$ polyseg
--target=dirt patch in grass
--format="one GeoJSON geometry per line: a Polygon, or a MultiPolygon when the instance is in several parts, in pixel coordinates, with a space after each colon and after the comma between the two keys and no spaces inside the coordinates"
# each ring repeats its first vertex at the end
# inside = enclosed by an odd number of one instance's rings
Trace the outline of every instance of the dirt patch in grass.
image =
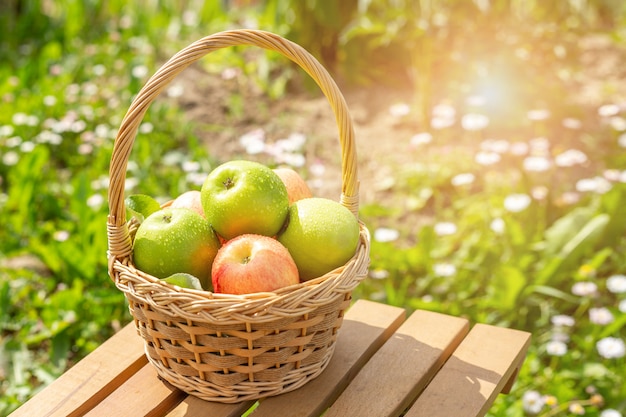
{"type": "MultiPolygon", "coordinates": [[[[314,194],[337,200],[341,191],[340,154],[336,121],[327,101],[318,89],[304,90],[297,81],[285,96],[273,101],[259,88],[243,76],[224,79],[218,74],[208,74],[199,66],[192,66],[183,72],[175,82],[184,85],[184,94],[178,98],[190,120],[197,126],[197,134],[206,144],[211,154],[224,161],[236,158],[254,159],[272,163],[272,157],[265,155],[248,155],[238,140],[241,136],[255,129],[263,128],[267,142],[273,142],[297,132],[305,135],[307,139],[303,152],[307,164],[300,170],[314,186],[314,194]],[[307,169],[318,162],[325,170],[315,176],[307,169]]],[[[471,161],[486,137],[478,134],[468,140],[459,138],[467,135],[460,131],[458,120],[462,114],[457,114],[458,139],[453,131],[447,143],[430,143],[427,148],[411,145],[411,139],[415,134],[429,130],[418,124],[412,116],[402,117],[391,115],[390,106],[399,103],[412,104],[414,98],[411,88],[397,89],[375,86],[355,88],[340,84],[351,114],[356,134],[361,204],[380,203],[392,207],[405,203],[388,200],[396,197],[390,190],[398,185],[407,188],[406,184],[398,184],[397,172],[415,164],[427,164],[432,160],[441,162],[449,158],[451,171],[462,169],[454,165],[457,160],[471,161]]],[[[564,97],[563,101],[580,107],[583,117],[596,118],[597,107],[608,102],[622,103],[626,96],[626,74],[620,64],[626,56],[626,47],[621,47],[602,35],[581,39],[581,54],[576,58],[579,70],[571,75],[571,97],[564,97]]],[[[515,126],[500,132],[502,139],[519,140],[531,140],[536,132],[515,126]]],[[[561,119],[549,121],[562,132],[561,119]]],[[[508,166],[505,160],[498,169],[507,170],[508,166]]],[[[551,134],[559,135],[558,129],[551,134]]],[[[428,215],[422,210],[421,215],[428,215]]]]}
{"type": "MultiPolygon", "coordinates": [[[[341,189],[341,160],[336,119],[327,100],[318,90],[290,92],[280,99],[272,100],[259,89],[244,81],[226,80],[191,66],[179,77],[185,92],[179,99],[188,117],[196,124],[198,136],[205,142],[211,153],[221,160],[227,160],[239,157],[271,161],[269,156],[247,154],[238,139],[243,135],[258,128],[264,129],[267,142],[271,143],[294,133],[303,133],[307,139],[304,151],[307,165],[300,170],[311,180],[315,178],[305,169],[312,164],[323,164],[324,172],[316,178],[316,195],[337,199],[341,189]]],[[[381,88],[350,88],[340,87],[348,105],[355,131],[361,198],[362,203],[376,201],[383,197],[385,178],[394,165],[410,163],[415,157],[415,150],[410,148],[410,138],[416,132],[415,128],[391,115],[388,110],[393,103],[408,103],[412,100],[409,92],[381,88]]]]}

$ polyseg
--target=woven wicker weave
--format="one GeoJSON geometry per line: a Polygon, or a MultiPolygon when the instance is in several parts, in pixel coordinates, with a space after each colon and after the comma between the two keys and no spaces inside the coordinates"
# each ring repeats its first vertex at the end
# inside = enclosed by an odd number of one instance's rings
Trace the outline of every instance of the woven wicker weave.
{"type": "Polygon", "coordinates": [[[107,227],[109,243],[109,276],[126,296],[139,333],[145,341],[146,355],[162,378],[186,392],[206,400],[225,402],[235,402],[275,395],[298,388],[322,372],[333,353],[337,334],[342,323],[343,313],[350,303],[352,291],[366,275],[369,262],[369,235],[365,226],[360,222],[360,240],[355,256],[343,266],[321,277],[270,293],[259,293],[235,296],[180,288],[163,282],[135,268],[132,262],[132,241],[137,224],[126,220],[124,201],[124,185],[128,160],[139,125],[150,104],[159,94],[182,70],[208,53],[228,46],[249,45],[279,52],[299,65],[314,79],[329,101],[338,124],[342,161],[342,191],[340,202],[356,216],[358,211],[358,186],[353,127],[344,98],[326,70],[303,48],[272,33],[254,30],[234,30],[219,33],[200,39],[177,53],[150,78],[132,103],[119,129],[110,165],[109,214],[107,227]]]}

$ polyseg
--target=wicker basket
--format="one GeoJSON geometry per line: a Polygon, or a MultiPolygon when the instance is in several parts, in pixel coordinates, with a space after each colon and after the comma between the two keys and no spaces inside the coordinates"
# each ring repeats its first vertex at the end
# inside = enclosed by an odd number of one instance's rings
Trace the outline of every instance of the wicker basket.
{"type": "Polygon", "coordinates": [[[116,139],[110,166],[109,213],[107,225],[109,244],[108,248],[109,274],[117,287],[125,294],[139,334],[144,339],[147,358],[155,367],[160,377],[186,392],[206,400],[231,403],[275,395],[298,388],[321,373],[331,358],[345,309],[349,306],[352,291],[366,275],[369,262],[369,235],[366,227],[360,222],[360,241],[355,255],[343,266],[321,277],[270,293],[259,293],[237,296],[178,288],[136,269],[132,261],[132,241],[137,224],[125,221],[124,186],[128,160],[138,127],[149,105],[176,75],[188,66],[210,52],[229,46],[250,45],[279,52],[299,65],[314,79],[329,101],[338,123],[342,161],[342,192],[340,202],[356,216],[358,211],[358,186],[353,126],[343,97],[331,77],[315,58],[299,46],[272,33],[254,30],[234,30],[219,33],[200,39],[177,53],[150,78],[134,100],[123,120],[116,139]]]}

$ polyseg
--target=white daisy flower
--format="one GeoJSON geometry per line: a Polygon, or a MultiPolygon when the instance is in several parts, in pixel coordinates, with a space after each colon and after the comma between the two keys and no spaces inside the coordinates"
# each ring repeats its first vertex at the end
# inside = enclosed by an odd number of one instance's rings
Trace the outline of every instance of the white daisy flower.
{"type": "Polygon", "coordinates": [[[503,203],[504,207],[507,211],[515,213],[520,212],[526,209],[531,204],[531,199],[528,195],[519,193],[521,194],[512,194],[506,197],[503,203]]]}
{"type": "Polygon", "coordinates": [[[485,128],[489,125],[489,119],[486,115],[474,113],[470,113],[463,116],[461,120],[461,124],[464,129],[470,131],[476,131],[481,130],[485,128]]]}
{"type": "Polygon", "coordinates": [[[601,325],[605,325],[609,324],[614,321],[614,317],[610,310],[605,307],[597,307],[589,309],[589,317],[591,322],[595,324],[601,325]]]}
{"type": "Polygon", "coordinates": [[[619,293],[626,293],[626,275],[618,275],[613,275],[608,278],[606,282],[607,289],[612,293],[618,294],[619,293]]]}
{"type": "Polygon", "coordinates": [[[460,186],[472,184],[475,180],[475,175],[471,173],[460,173],[462,174],[458,174],[451,179],[451,184],[454,186],[460,186]]]}
{"type": "Polygon", "coordinates": [[[554,326],[561,327],[570,327],[574,326],[575,322],[575,320],[572,316],[561,314],[557,315],[556,315],[551,318],[551,322],[554,326]]]}
{"type": "Polygon", "coordinates": [[[568,349],[566,344],[564,342],[556,340],[552,340],[546,344],[546,351],[549,355],[554,356],[563,356],[567,353],[568,349]]]}
{"type": "Polygon", "coordinates": [[[599,340],[596,344],[596,348],[598,352],[603,358],[607,359],[611,359],[622,358],[626,353],[626,346],[623,340],[613,337],[606,337],[599,340]]]}
{"type": "Polygon", "coordinates": [[[457,270],[455,266],[449,263],[438,263],[433,265],[433,270],[435,274],[436,275],[442,277],[448,277],[453,276],[456,274],[457,270]]]}
{"type": "Polygon", "coordinates": [[[622,414],[618,411],[614,409],[605,409],[600,413],[599,417],[622,417],[622,414]]]}
{"type": "Polygon", "coordinates": [[[457,231],[457,225],[451,222],[439,222],[434,225],[434,229],[435,233],[439,236],[446,236],[455,234],[457,231]]]}
{"type": "Polygon", "coordinates": [[[529,390],[524,393],[522,397],[522,404],[524,411],[532,415],[539,414],[543,408],[545,404],[545,398],[538,392],[534,390],[529,390]]]}
{"type": "Polygon", "coordinates": [[[397,240],[399,237],[399,233],[397,230],[389,228],[382,227],[376,229],[374,233],[374,239],[379,242],[391,242],[397,240]]]}
{"type": "Polygon", "coordinates": [[[598,288],[596,284],[592,282],[584,281],[586,282],[579,282],[575,283],[572,287],[572,294],[579,296],[591,296],[596,294],[598,288]]]}

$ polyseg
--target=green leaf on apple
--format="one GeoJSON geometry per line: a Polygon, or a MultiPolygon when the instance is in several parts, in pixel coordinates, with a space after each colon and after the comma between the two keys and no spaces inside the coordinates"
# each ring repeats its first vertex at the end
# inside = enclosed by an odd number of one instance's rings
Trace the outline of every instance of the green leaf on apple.
{"type": "Polygon", "coordinates": [[[185,273],[176,273],[162,280],[170,284],[179,286],[179,287],[199,290],[203,290],[199,279],[191,274],[185,273]]]}
{"type": "Polygon", "coordinates": [[[144,194],[134,194],[136,195],[131,195],[125,199],[125,203],[127,214],[127,218],[135,217],[137,220],[142,221],[151,214],[157,211],[161,208],[159,203],[152,197],[144,194]]]}

